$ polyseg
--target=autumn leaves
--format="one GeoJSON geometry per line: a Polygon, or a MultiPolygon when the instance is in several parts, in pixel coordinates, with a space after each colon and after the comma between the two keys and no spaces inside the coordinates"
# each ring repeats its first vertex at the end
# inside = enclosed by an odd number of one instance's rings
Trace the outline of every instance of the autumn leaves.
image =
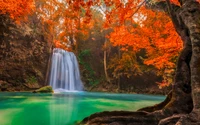
{"type": "Polygon", "coordinates": [[[26,16],[27,16],[28,13],[29,15],[34,8],[34,1],[32,0],[0,0],[0,14],[9,14],[11,18],[15,19],[17,20],[26,16]]]}
{"type": "MultiPolygon", "coordinates": [[[[91,0],[86,1],[84,0],[39,0],[35,1],[31,0],[7,0],[5,1],[0,1],[0,14],[9,14],[11,18],[16,19],[23,17],[32,12],[37,12],[38,17],[49,25],[49,29],[51,34],[52,34],[55,46],[61,48],[76,51],[81,40],[79,39],[86,39],[90,37],[91,30],[98,21],[96,20],[94,15],[97,13],[102,15],[102,19],[98,22],[103,22],[104,27],[101,31],[109,29],[113,31],[109,34],[105,34],[105,36],[111,44],[113,46],[118,46],[122,49],[118,51],[120,51],[122,56],[118,58],[123,62],[130,61],[134,64],[131,66],[137,68],[136,72],[140,72],[138,63],[134,63],[138,60],[132,58],[134,54],[136,54],[142,50],[145,50],[145,56],[141,57],[143,59],[143,63],[147,65],[152,65],[158,69],[159,73],[164,74],[169,71],[173,71],[178,53],[182,48],[182,44],[180,39],[175,30],[171,21],[168,16],[161,12],[155,12],[146,8],[145,7],[145,2],[142,0],[91,0]],[[34,10],[34,4],[36,7],[34,10]]],[[[171,0],[176,4],[178,4],[178,0],[171,0]]],[[[124,64],[120,63],[120,65],[126,65],[124,64]]],[[[126,69],[127,67],[122,66],[126,69]]],[[[128,68],[131,69],[130,65],[128,68]]],[[[95,41],[95,38],[92,39],[95,41]]]]}

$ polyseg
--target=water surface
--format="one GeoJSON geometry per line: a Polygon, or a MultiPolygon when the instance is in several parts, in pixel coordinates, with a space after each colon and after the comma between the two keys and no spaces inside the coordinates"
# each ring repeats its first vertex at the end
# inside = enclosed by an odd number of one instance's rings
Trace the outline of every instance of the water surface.
{"type": "Polygon", "coordinates": [[[73,125],[77,121],[79,121],[95,112],[107,111],[120,110],[134,111],[140,108],[147,106],[153,105],[160,102],[164,100],[164,96],[141,95],[139,94],[116,94],[100,93],[78,92],[66,92],[64,93],[46,94],[24,93],[0,93],[0,125],[73,125]]]}

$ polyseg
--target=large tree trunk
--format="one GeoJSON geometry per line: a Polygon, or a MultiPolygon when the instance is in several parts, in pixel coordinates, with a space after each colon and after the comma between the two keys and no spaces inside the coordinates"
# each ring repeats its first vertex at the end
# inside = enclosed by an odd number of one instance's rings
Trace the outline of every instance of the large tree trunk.
{"type": "Polygon", "coordinates": [[[192,57],[190,65],[191,69],[191,81],[192,91],[193,105],[194,107],[192,112],[188,115],[184,116],[179,120],[178,124],[181,125],[191,125],[195,124],[196,125],[200,125],[200,4],[197,3],[192,0],[184,0],[183,3],[183,8],[184,8],[181,14],[181,16],[186,26],[188,27],[191,41],[192,45],[192,57]]]}
{"type": "Polygon", "coordinates": [[[129,112],[121,111],[107,112],[97,113],[90,116],[84,119],[81,123],[82,124],[97,125],[95,124],[102,125],[100,124],[107,125],[158,125],[200,125],[200,4],[192,0],[179,0],[182,6],[178,6],[173,4],[169,5],[169,0],[165,0],[168,2],[161,2],[157,4],[164,8],[161,8],[171,16],[175,28],[177,32],[180,36],[183,42],[183,49],[178,59],[174,81],[172,91],[169,95],[165,101],[160,104],[154,106],[141,109],[137,112],[129,112]],[[175,10],[169,10],[170,8],[173,9],[175,10]]]}

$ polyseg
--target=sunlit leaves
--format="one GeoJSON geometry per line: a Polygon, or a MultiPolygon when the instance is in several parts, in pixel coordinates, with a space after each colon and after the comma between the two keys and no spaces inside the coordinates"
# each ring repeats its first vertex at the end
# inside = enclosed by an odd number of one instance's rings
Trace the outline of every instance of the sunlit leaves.
{"type": "MultiPolygon", "coordinates": [[[[116,74],[120,72],[123,73],[127,67],[131,68],[124,62],[129,60],[127,57],[127,52],[131,52],[136,53],[143,49],[146,51],[146,56],[143,60],[146,65],[152,65],[156,68],[163,73],[170,71],[175,67],[175,60],[178,54],[182,47],[182,43],[178,35],[174,29],[173,25],[170,18],[162,12],[156,12],[145,8],[143,0],[113,0],[93,1],[69,1],[69,7],[67,10],[68,18],[65,22],[69,34],[73,35],[77,34],[81,32],[84,33],[84,29],[83,26],[92,20],[91,15],[91,6],[100,6],[100,11],[104,13],[104,29],[113,29],[113,33],[107,34],[107,38],[109,39],[113,46],[120,46],[122,50],[122,58],[118,58],[119,63],[115,60],[113,64],[112,68],[116,74]],[[126,56],[123,55],[125,53],[126,53],[126,56]],[[116,69],[113,68],[116,67],[116,69]]],[[[174,4],[180,5],[179,0],[171,0],[170,2],[174,4]]],[[[153,0],[150,2],[154,3],[162,0],[153,0]]],[[[134,67],[138,67],[136,62],[134,67]]],[[[140,70],[134,70],[136,72],[140,70]]]]}
{"type": "Polygon", "coordinates": [[[78,0],[66,0],[62,1],[58,0],[53,0],[49,1],[45,0],[39,0],[38,5],[39,6],[40,6],[38,11],[43,19],[44,19],[44,21],[48,23],[50,27],[50,29],[53,35],[55,40],[60,41],[60,44],[69,45],[77,45],[79,35],[84,35],[85,37],[80,38],[82,39],[83,38],[87,38],[88,31],[87,29],[91,27],[93,24],[91,20],[91,16],[92,16],[90,9],[92,5],[99,1],[95,1],[91,0],[86,1],[82,0],[76,1],[78,0]]]}
{"type": "Polygon", "coordinates": [[[9,14],[11,18],[15,19],[19,19],[24,17],[31,13],[31,12],[34,8],[34,1],[32,0],[0,0],[0,14],[9,14]]]}
{"type": "MultiPolygon", "coordinates": [[[[115,22],[108,23],[115,29],[108,37],[114,46],[121,46],[123,51],[130,51],[130,46],[134,52],[138,52],[142,49],[145,49],[146,53],[146,57],[142,59],[146,65],[152,65],[158,69],[158,74],[163,75],[165,86],[169,82],[171,82],[167,76],[173,72],[175,67],[176,57],[178,56],[179,52],[182,48],[182,44],[181,40],[175,30],[172,23],[170,18],[162,12],[156,12],[148,9],[144,7],[146,6],[141,6],[138,11],[135,11],[135,8],[138,8],[141,4],[142,1],[128,1],[125,6],[116,9],[109,13],[112,15],[108,15],[110,21],[111,20],[115,22]]],[[[179,4],[178,1],[170,1],[175,4],[179,4]]],[[[159,2],[156,0],[153,2],[159,2]]]]}

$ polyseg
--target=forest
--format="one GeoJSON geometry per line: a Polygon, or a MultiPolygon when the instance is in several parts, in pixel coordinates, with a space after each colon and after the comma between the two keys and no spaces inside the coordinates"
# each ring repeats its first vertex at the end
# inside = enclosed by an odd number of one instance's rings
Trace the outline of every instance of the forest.
{"type": "MultiPolygon", "coordinates": [[[[59,115],[54,119],[55,122],[48,122],[42,123],[43,118],[34,124],[55,125],[73,125],[77,124],[82,125],[200,125],[200,0],[16,0],[0,0],[0,103],[0,110],[0,115],[4,116],[0,121],[5,125],[22,125],[29,124],[28,117],[26,122],[15,121],[18,115],[14,115],[4,122],[3,118],[7,116],[4,112],[8,108],[12,107],[9,99],[15,99],[20,104],[22,100],[28,100],[27,106],[36,95],[41,107],[52,104],[54,100],[50,100],[44,103],[41,99],[48,98],[57,98],[64,97],[64,102],[70,105],[84,106],[88,104],[75,102],[77,98],[83,98],[79,92],[74,94],[72,91],[86,91],[85,98],[94,97],[97,99],[111,99],[110,103],[104,105],[115,105],[112,101],[119,98],[120,101],[131,101],[126,103],[130,107],[134,97],[129,99],[130,94],[134,96],[142,94],[147,95],[151,95],[152,100],[142,96],[140,98],[145,98],[155,102],[150,106],[151,102],[141,103],[141,107],[134,109],[116,107],[116,109],[111,110],[105,108],[99,109],[84,115],[76,119],[72,117],[79,117],[71,114],[69,118],[75,121],[66,122],[56,119],[59,115]],[[31,94],[41,92],[54,92],[55,94],[50,95],[31,94]],[[62,90],[61,95],[57,94],[57,89],[62,90]],[[69,95],[63,92],[63,90],[71,91],[69,95]],[[75,98],[70,104],[69,96],[75,98]]],[[[50,108],[54,113],[58,112],[57,107],[50,108]]],[[[56,102],[54,106],[58,106],[62,102],[56,102]]],[[[95,108],[103,106],[94,104],[95,108]]],[[[48,116],[52,119],[56,116],[48,116]]],[[[22,107],[18,104],[18,108],[22,107]]]]}

